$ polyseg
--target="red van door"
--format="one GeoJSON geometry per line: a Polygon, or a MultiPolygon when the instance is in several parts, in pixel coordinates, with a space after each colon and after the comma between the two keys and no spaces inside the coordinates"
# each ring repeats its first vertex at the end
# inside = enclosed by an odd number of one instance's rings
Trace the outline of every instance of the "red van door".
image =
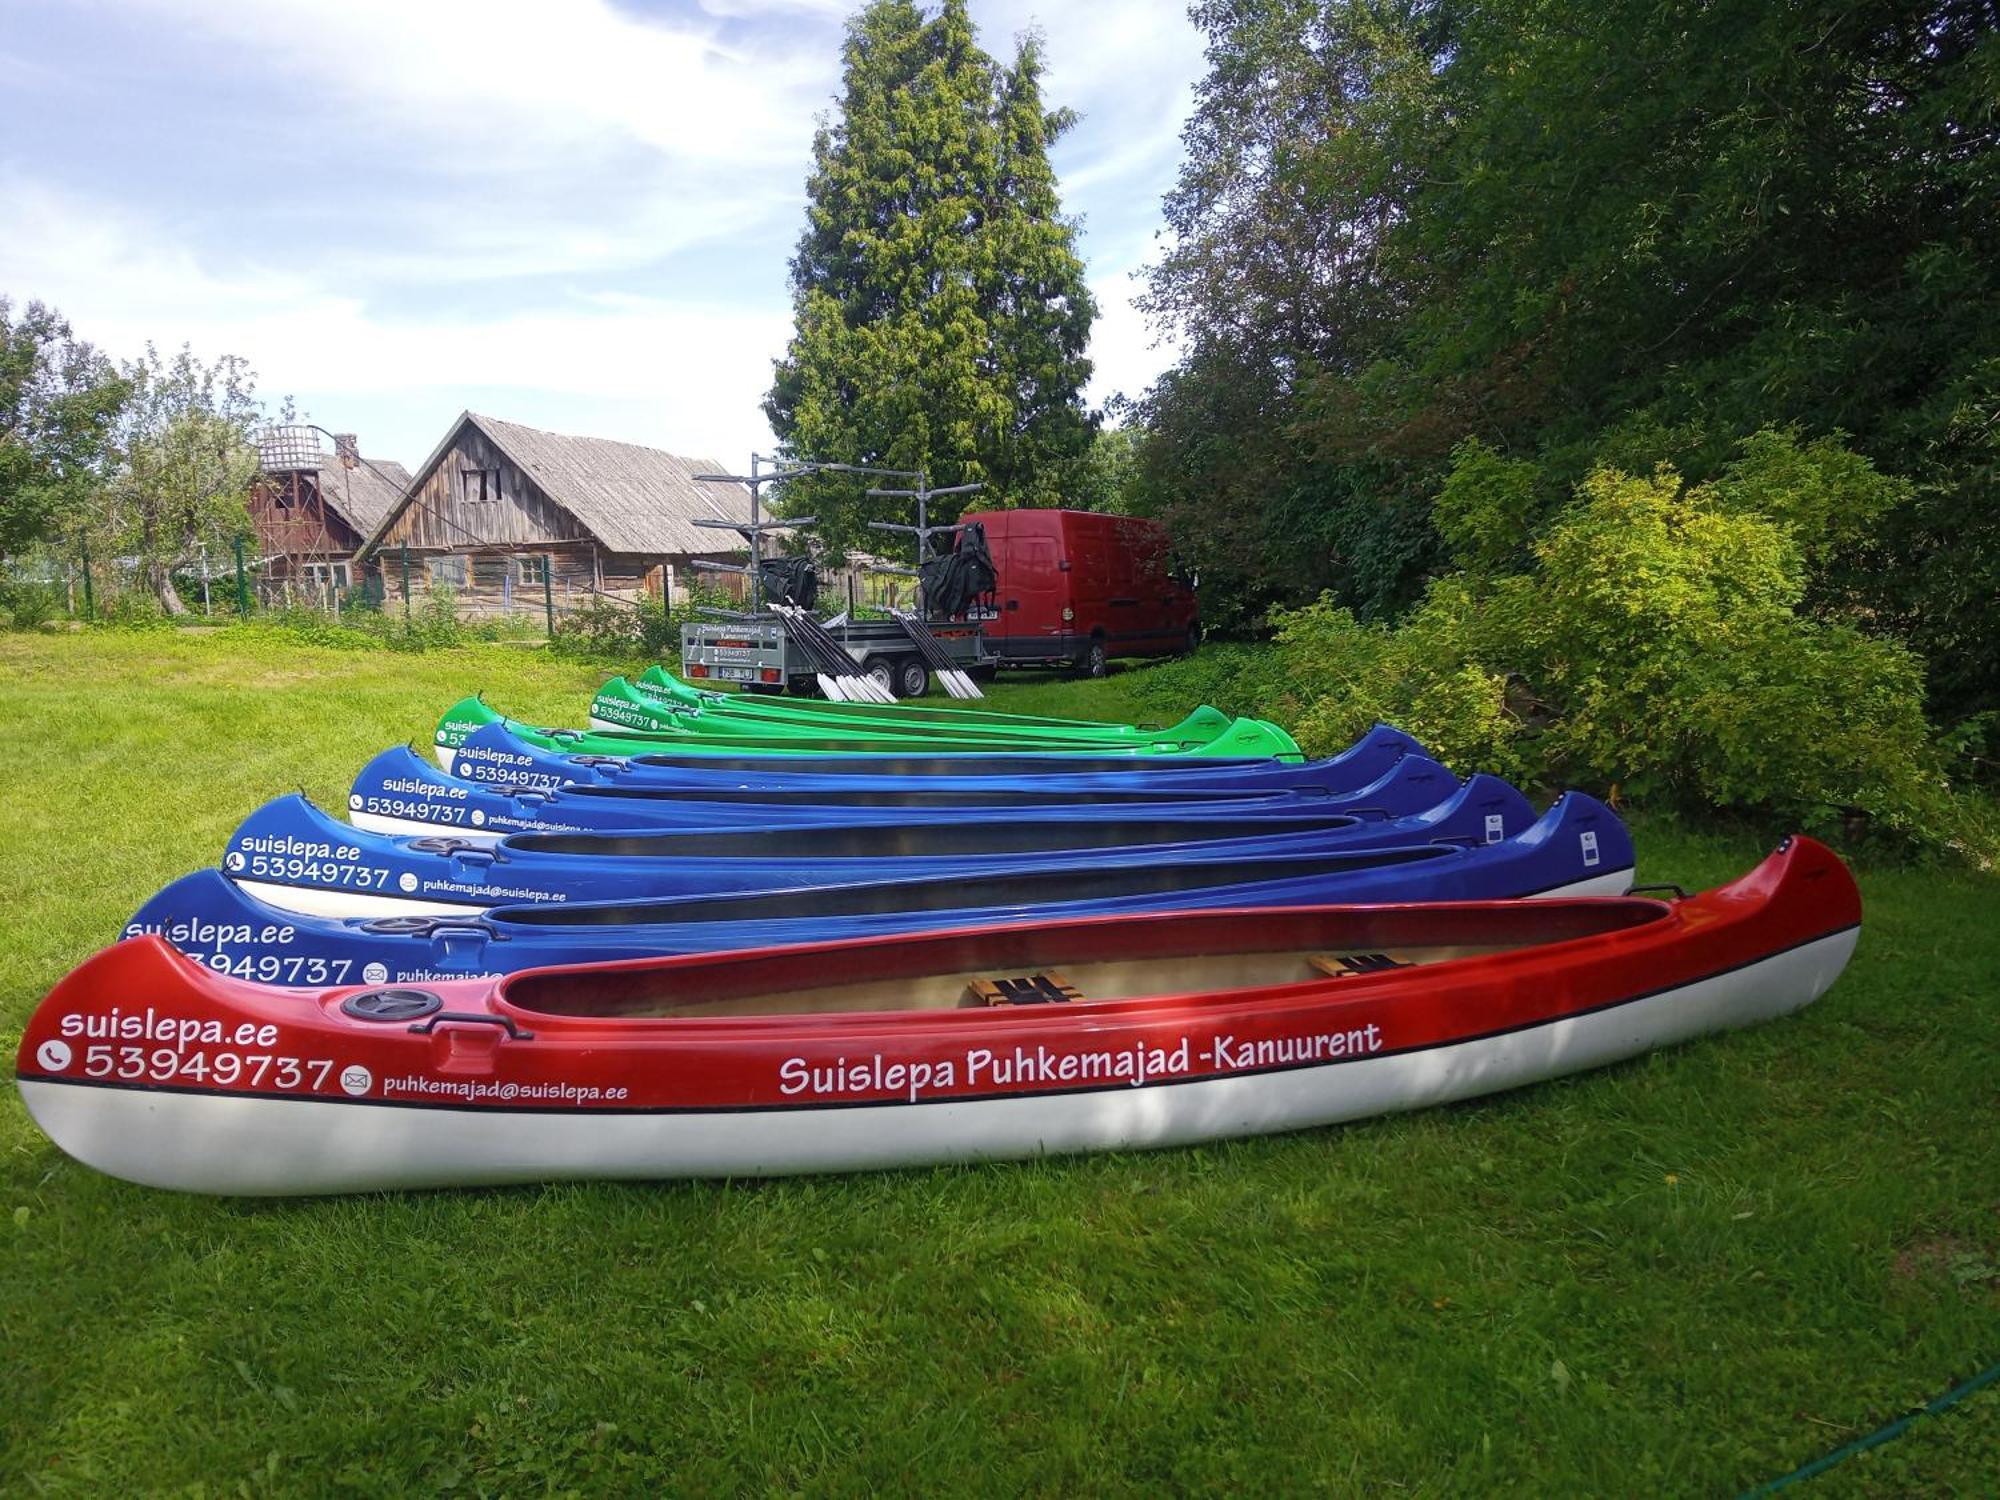
{"type": "Polygon", "coordinates": [[[1037,530],[1023,534],[1018,527],[993,546],[1000,617],[992,623],[988,636],[997,637],[1001,656],[1015,660],[1049,660],[1066,654],[1063,639],[1067,628],[1063,617],[1069,596],[1069,576],[1062,568],[1063,559],[1057,535],[1037,530]]]}

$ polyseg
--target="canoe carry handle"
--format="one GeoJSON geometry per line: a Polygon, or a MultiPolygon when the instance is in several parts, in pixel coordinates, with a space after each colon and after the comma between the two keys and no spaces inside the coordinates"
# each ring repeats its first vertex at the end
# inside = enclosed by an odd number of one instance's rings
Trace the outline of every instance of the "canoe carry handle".
{"type": "Polygon", "coordinates": [[[560,741],[571,742],[582,740],[583,736],[582,732],[571,728],[552,728],[542,731],[549,737],[560,741]]]}
{"type": "Polygon", "coordinates": [[[602,754],[579,754],[565,757],[567,763],[589,768],[610,767],[620,767],[626,762],[624,757],[602,754]]]}
{"type": "Polygon", "coordinates": [[[360,930],[372,934],[404,936],[460,936],[486,939],[500,936],[483,924],[460,917],[401,915],[369,919],[361,924],[360,930]]]}
{"type": "Polygon", "coordinates": [[[412,840],[407,847],[413,851],[448,856],[476,850],[487,850],[488,845],[481,841],[448,836],[423,836],[412,840]]]}
{"type": "Polygon", "coordinates": [[[1632,886],[1627,890],[1628,895],[1639,895],[1657,892],[1671,892],[1679,900],[1689,900],[1689,892],[1677,883],[1667,882],[1632,886]]]}
{"type": "Polygon", "coordinates": [[[494,1025],[504,1029],[509,1039],[523,1041],[534,1039],[534,1034],[518,1026],[512,1018],[493,1014],[444,1011],[440,1010],[421,1021],[411,1024],[408,1029],[412,1033],[430,1035],[440,1023],[457,1023],[494,1025]]]}
{"type": "Polygon", "coordinates": [[[490,789],[497,795],[527,803],[539,803],[549,801],[549,793],[544,790],[533,787],[523,782],[511,782],[492,785],[490,789]]]}

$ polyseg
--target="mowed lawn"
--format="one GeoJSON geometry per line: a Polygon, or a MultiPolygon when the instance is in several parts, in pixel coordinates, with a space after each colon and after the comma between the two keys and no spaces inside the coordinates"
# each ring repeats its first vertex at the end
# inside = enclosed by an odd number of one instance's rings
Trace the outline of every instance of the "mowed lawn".
{"type": "MultiPolygon", "coordinates": [[[[1601,1072],[1450,1109],[1279,1138],[1150,1154],[773,1182],[572,1186],[259,1203],[186,1197],[121,1184],[69,1162],[37,1132],[9,1087],[0,1107],[0,1493],[1046,1492],[1727,1494],[1793,1469],[2000,1360],[2000,882],[1920,867],[1864,868],[1868,920],[1855,964],[1828,997],[1798,1017],[1601,1072]]],[[[392,741],[425,740],[440,708],[473,689],[523,718],[576,723],[599,673],[509,646],[411,656],[303,648],[220,633],[0,637],[0,1040],[10,1070],[24,1019],[45,990],[167,879],[217,859],[226,833],[261,799],[298,788],[336,808],[363,759],[392,741]]],[[[2000,1389],[1817,1481],[1816,1494],[1990,1495],[2000,1472],[2000,1389]]],[[[1749,866],[1782,831],[1702,836],[1641,823],[1641,879],[1709,885],[1749,866]]],[[[1135,710],[1126,677],[999,689],[995,705],[1117,718],[1135,710]]]]}

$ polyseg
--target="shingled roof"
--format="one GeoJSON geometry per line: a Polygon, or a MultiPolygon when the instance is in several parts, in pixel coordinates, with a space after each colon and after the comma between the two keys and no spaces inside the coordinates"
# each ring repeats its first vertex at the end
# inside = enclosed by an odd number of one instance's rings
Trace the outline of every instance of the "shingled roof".
{"type": "Polygon", "coordinates": [[[368,536],[387,518],[410,486],[411,476],[401,464],[385,459],[366,459],[355,469],[346,470],[335,456],[328,453],[317,475],[323,503],[361,536],[368,536]]]}
{"type": "MultiPolygon", "coordinates": [[[[658,449],[605,439],[555,433],[466,411],[416,473],[421,479],[454,446],[464,426],[471,424],[611,552],[647,555],[710,554],[734,550],[742,544],[732,533],[693,525],[697,518],[749,521],[750,495],[744,486],[696,483],[695,474],[723,472],[713,460],[681,457],[658,449]]],[[[360,552],[371,552],[405,507],[399,502],[374,524],[360,552]]],[[[416,486],[407,483],[401,500],[407,504],[416,486]]]]}

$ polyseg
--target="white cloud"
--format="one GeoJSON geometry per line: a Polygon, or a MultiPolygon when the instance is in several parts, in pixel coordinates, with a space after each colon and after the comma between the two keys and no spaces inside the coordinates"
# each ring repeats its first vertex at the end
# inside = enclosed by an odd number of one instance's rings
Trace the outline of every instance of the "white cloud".
{"type": "MultiPolygon", "coordinates": [[[[68,312],[80,333],[114,354],[135,354],[148,340],[171,347],[186,339],[204,358],[232,352],[248,359],[267,398],[303,392],[327,426],[348,425],[340,405],[348,400],[381,410],[386,397],[448,416],[465,403],[460,393],[508,388],[519,403],[494,414],[536,423],[545,407],[571,412],[599,401],[629,421],[635,408],[652,413],[647,432],[604,430],[595,434],[658,442],[680,451],[735,455],[770,441],[757,403],[769,382],[769,362],[789,332],[788,310],[644,297],[593,298],[576,311],[525,311],[496,319],[376,318],[360,302],[288,273],[225,275],[206,270],[187,250],[169,247],[158,228],[18,182],[0,181],[0,219],[20,230],[0,243],[0,286],[25,287],[68,312]]],[[[395,424],[369,437],[377,452],[414,459],[435,441],[436,416],[395,424]]]]}
{"type": "Polygon", "coordinates": [[[1100,312],[1093,329],[1090,352],[1094,368],[1087,395],[1093,405],[1100,405],[1118,393],[1137,398],[1176,357],[1179,340],[1154,330],[1133,302],[1144,287],[1127,271],[1093,279],[1091,288],[1100,312]]]}
{"type": "Polygon", "coordinates": [[[560,159],[610,138],[644,144],[682,161],[740,166],[792,160],[826,68],[819,50],[765,49],[752,56],[723,43],[714,20],[643,20],[600,0],[295,0],[246,5],[237,0],[127,0],[128,6],[207,33],[218,43],[254,54],[261,67],[309,82],[312,102],[360,119],[388,138],[461,150],[491,147],[505,152],[510,167],[526,159],[560,159]]]}
{"type": "MultiPolygon", "coordinates": [[[[0,289],[53,302],[107,351],[128,357],[149,340],[249,358],[268,397],[298,392],[329,427],[359,426],[373,450],[414,461],[466,403],[535,424],[650,442],[735,462],[770,439],[758,406],[789,331],[789,298],[776,268],[798,230],[813,118],[837,91],[839,29],[852,0],[713,0],[675,20],[644,18],[600,0],[94,0],[104,50],[86,59],[24,51],[6,65],[40,79],[52,149],[0,158],[0,289]],[[297,132],[308,186],[291,202],[267,162],[296,148],[264,139],[252,114],[241,133],[175,129],[177,101],[224,88],[297,132]],[[161,127],[130,133],[117,166],[62,152],[107,97],[161,127]],[[774,271],[705,286],[690,266],[720,267],[736,247],[774,271]],[[149,55],[194,44],[194,71],[171,74],[149,55]]],[[[1105,0],[1077,5],[995,0],[974,10],[987,49],[1004,58],[1021,28],[1039,23],[1047,35],[1047,99],[1082,109],[1085,122],[1058,148],[1067,208],[1087,218],[1082,246],[1102,313],[1092,341],[1094,400],[1142,390],[1171,359],[1133,307],[1129,270],[1145,256],[1200,58],[1200,40],[1172,0],[1105,0]]]]}

